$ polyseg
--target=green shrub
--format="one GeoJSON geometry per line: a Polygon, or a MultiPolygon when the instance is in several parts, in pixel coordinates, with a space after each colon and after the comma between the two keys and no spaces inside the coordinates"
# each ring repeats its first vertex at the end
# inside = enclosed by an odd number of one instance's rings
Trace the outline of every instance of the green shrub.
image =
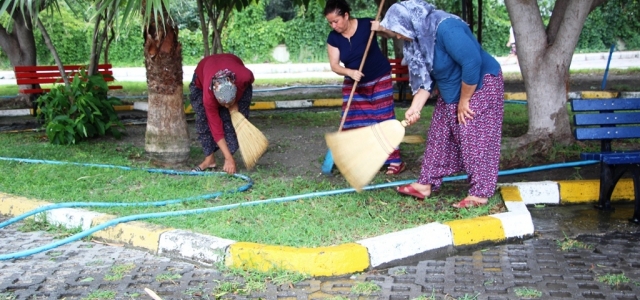
{"type": "MultiPolygon", "coordinates": [[[[291,61],[296,63],[319,62],[327,61],[327,55],[326,40],[331,29],[322,13],[323,9],[316,1],[311,1],[308,8],[303,7],[299,7],[297,17],[285,23],[287,33],[284,37],[285,43],[290,54],[291,61]]],[[[361,16],[364,17],[375,17],[375,13],[373,16],[361,16]]]]}
{"type": "Polygon", "coordinates": [[[69,90],[64,84],[56,85],[47,93],[38,98],[37,103],[39,109],[38,116],[44,119],[47,137],[51,143],[69,145],[91,137],[109,135],[119,138],[121,134],[117,127],[124,128],[123,124],[119,121],[113,105],[122,104],[118,98],[107,96],[108,86],[102,74],[88,76],[86,71],[82,70],[74,76],[69,90]]]}

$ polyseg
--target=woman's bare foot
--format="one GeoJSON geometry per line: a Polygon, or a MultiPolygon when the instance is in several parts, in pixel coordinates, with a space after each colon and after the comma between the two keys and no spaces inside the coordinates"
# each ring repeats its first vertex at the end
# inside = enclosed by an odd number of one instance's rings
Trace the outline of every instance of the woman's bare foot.
{"type": "Polygon", "coordinates": [[[488,198],[483,198],[469,195],[459,202],[452,205],[453,207],[458,208],[468,208],[482,206],[487,204],[488,202],[488,198]]]}

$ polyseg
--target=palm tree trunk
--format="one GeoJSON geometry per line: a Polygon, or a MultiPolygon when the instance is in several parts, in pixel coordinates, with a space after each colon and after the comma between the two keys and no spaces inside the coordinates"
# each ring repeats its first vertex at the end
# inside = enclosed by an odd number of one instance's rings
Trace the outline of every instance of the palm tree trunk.
{"type": "Polygon", "coordinates": [[[161,166],[176,166],[184,164],[189,156],[189,136],[183,104],[183,79],[181,45],[178,41],[178,29],[168,15],[165,7],[163,7],[163,16],[152,16],[144,31],[144,51],[148,90],[148,106],[147,125],[145,137],[145,149],[153,164],[161,166]]]}

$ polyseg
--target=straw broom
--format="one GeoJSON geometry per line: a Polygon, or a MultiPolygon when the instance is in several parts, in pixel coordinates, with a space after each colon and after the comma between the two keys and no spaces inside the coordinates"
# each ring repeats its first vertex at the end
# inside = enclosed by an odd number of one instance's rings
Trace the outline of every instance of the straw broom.
{"type": "MultiPolygon", "coordinates": [[[[332,168],[335,160],[330,149],[326,155],[322,167],[322,173],[326,175],[331,173],[332,168]]],[[[348,101],[339,127],[338,132],[342,131],[350,106],[352,100],[358,83],[358,81],[355,81],[352,87],[348,101]]],[[[359,69],[359,72],[362,72],[370,46],[376,32],[372,31],[368,40],[359,69]]],[[[382,0],[379,5],[379,8],[375,20],[377,21],[381,15],[381,11],[384,5],[385,0],[382,0]]]]}
{"type": "Polygon", "coordinates": [[[236,133],[239,145],[239,149],[246,168],[249,170],[253,168],[261,156],[265,153],[268,146],[268,141],[262,132],[247,120],[241,113],[236,110],[230,111],[232,123],[236,133]]]}
{"type": "Polygon", "coordinates": [[[350,185],[359,192],[369,183],[384,164],[392,152],[396,149],[403,139],[405,133],[406,121],[388,120],[374,125],[341,132],[329,133],[325,135],[325,140],[333,155],[334,162],[342,174],[350,185]]]}

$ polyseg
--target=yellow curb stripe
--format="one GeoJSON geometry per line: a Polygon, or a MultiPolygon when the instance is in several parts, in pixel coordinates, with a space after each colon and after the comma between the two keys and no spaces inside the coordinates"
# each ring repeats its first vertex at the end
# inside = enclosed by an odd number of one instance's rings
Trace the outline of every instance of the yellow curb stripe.
{"type": "MultiPolygon", "coordinates": [[[[558,181],[560,188],[560,198],[561,204],[574,203],[582,203],[595,202],[599,200],[599,188],[600,180],[577,180],[575,181],[558,181]]],[[[625,200],[633,200],[635,197],[634,193],[633,180],[629,178],[623,178],[625,179],[620,179],[615,188],[611,198],[612,201],[625,200]]]]}
{"type": "Polygon", "coordinates": [[[26,198],[8,194],[0,193],[0,214],[8,215],[13,216],[17,216],[33,210],[45,205],[50,205],[51,203],[46,202],[42,201],[38,201],[26,198]]]}
{"type": "Polygon", "coordinates": [[[458,220],[447,222],[444,224],[450,226],[453,237],[453,246],[472,245],[485,241],[501,241],[506,239],[505,232],[501,220],[494,217],[486,216],[465,220],[458,220]]]}
{"type": "Polygon", "coordinates": [[[275,109],[276,107],[276,106],[275,102],[252,102],[250,108],[250,109],[257,110],[264,110],[275,109]]]}
{"type": "MultiPolygon", "coordinates": [[[[132,246],[150,250],[154,253],[158,253],[160,234],[173,229],[162,227],[148,223],[133,221],[131,222],[122,223],[104,229],[93,234],[93,236],[109,241],[124,243],[132,246]]],[[[92,221],[92,227],[106,222],[116,218],[116,216],[110,215],[103,215],[94,218],[92,221]]]]}
{"type": "Polygon", "coordinates": [[[129,111],[133,110],[133,105],[114,105],[113,107],[115,111],[129,111]]]}
{"type": "Polygon", "coordinates": [[[314,100],[313,101],[313,107],[325,107],[342,106],[343,100],[341,99],[316,99],[314,100]]]}
{"type": "Polygon", "coordinates": [[[527,96],[525,92],[519,92],[515,93],[509,92],[511,93],[504,93],[504,100],[522,100],[526,101],[527,100],[527,96]]]}
{"type": "Polygon", "coordinates": [[[581,94],[582,98],[587,99],[593,99],[612,98],[617,98],[619,93],[617,92],[597,91],[582,91],[581,94]]]}
{"type": "Polygon", "coordinates": [[[302,248],[282,246],[275,246],[244,242],[240,242],[230,245],[225,265],[263,271],[268,271],[273,269],[294,271],[313,276],[336,276],[361,272],[369,267],[369,258],[367,249],[359,244],[351,243],[335,246],[311,248],[302,248]]]}
{"type": "Polygon", "coordinates": [[[500,191],[503,201],[516,202],[522,202],[523,200],[520,193],[519,188],[516,186],[501,186],[500,191]]]}

